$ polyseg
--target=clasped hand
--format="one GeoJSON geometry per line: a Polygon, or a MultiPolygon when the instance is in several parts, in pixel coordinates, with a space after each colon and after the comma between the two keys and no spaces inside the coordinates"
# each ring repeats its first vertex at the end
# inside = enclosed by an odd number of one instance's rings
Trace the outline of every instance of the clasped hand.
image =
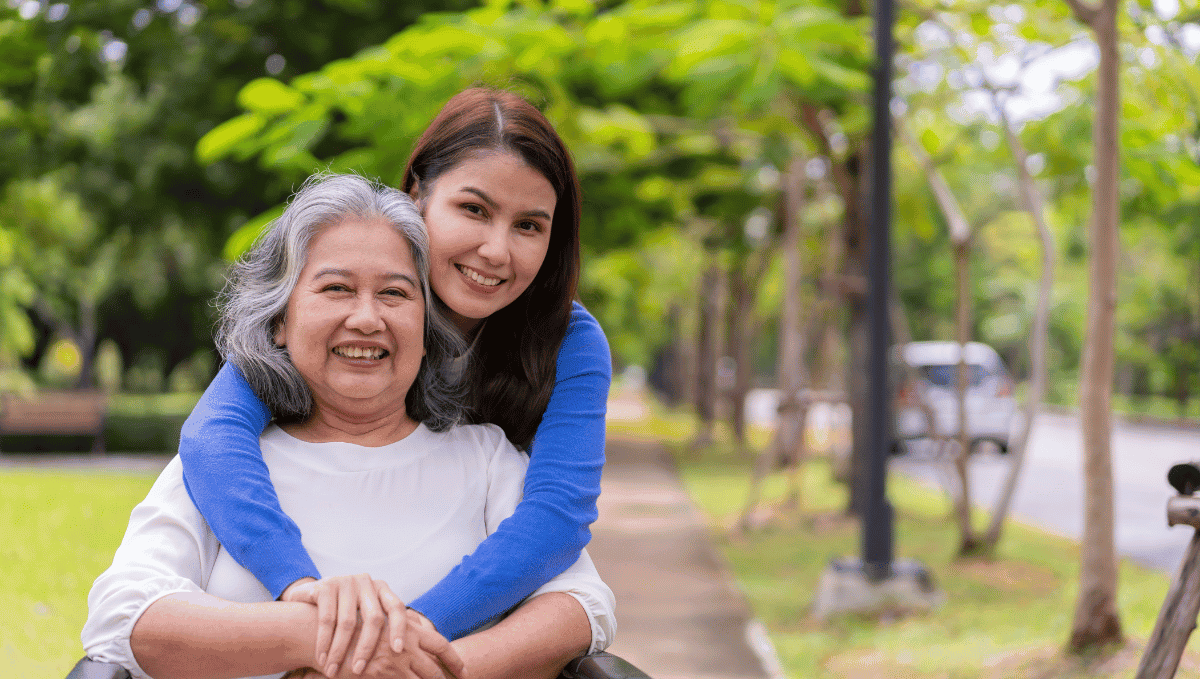
{"type": "Polygon", "coordinates": [[[333,679],[355,679],[361,677],[401,677],[405,679],[462,679],[463,661],[449,643],[423,615],[406,607],[385,582],[361,575],[298,580],[285,590],[279,600],[314,604],[317,608],[318,627],[314,656],[314,668],[299,670],[287,676],[308,679],[326,677],[333,679]],[[344,662],[352,645],[354,651],[348,662],[344,662]]]}

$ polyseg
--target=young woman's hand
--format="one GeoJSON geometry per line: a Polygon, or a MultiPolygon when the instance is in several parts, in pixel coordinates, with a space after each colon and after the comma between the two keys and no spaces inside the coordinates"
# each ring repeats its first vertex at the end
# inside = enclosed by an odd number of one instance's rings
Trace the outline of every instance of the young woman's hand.
{"type": "Polygon", "coordinates": [[[318,629],[315,648],[316,667],[329,677],[337,676],[343,668],[356,675],[361,674],[374,655],[381,637],[394,654],[404,651],[408,617],[404,603],[391,591],[386,582],[374,580],[366,573],[352,576],[338,576],[316,580],[305,578],[290,584],[280,597],[281,601],[310,603],[318,607],[318,629]],[[357,637],[353,655],[345,662],[352,640],[357,637]]]}

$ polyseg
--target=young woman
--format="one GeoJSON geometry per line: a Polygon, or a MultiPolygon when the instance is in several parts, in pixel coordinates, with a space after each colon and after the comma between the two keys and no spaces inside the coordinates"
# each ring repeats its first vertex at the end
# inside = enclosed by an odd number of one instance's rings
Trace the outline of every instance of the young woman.
{"type": "MultiPolygon", "coordinates": [[[[430,286],[446,312],[471,343],[462,363],[470,422],[499,424],[513,444],[531,453],[522,501],[507,520],[444,578],[409,604],[449,639],[456,639],[513,606],[575,562],[589,539],[604,458],[605,410],[612,369],[607,343],[596,321],[574,299],[579,273],[580,192],[570,155],[549,122],[530,104],[512,93],[473,87],[451,98],[418,141],[409,161],[403,188],[418,202],[430,236],[430,286]]],[[[359,612],[377,613],[379,593],[345,582],[309,584],[321,575],[302,544],[299,528],[282,512],[259,446],[259,438],[272,416],[233,366],[225,364],[183,427],[180,451],[187,491],[225,549],[276,597],[319,604],[323,619],[316,643],[320,666],[332,669],[345,658],[359,612]]],[[[368,655],[383,625],[363,632],[350,660],[357,667],[368,655]]],[[[391,629],[394,644],[402,645],[402,630],[391,629]]]]}

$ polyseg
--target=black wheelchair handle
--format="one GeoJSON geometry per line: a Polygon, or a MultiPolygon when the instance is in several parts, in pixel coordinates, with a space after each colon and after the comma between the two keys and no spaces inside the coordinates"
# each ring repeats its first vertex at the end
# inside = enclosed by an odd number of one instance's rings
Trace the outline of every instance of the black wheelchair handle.
{"type": "Polygon", "coordinates": [[[560,679],[650,679],[649,676],[630,663],[619,657],[605,652],[600,652],[572,660],[564,669],[560,679]]]}
{"type": "Polygon", "coordinates": [[[91,660],[85,657],[79,661],[65,679],[130,679],[131,675],[126,669],[118,665],[91,660]]]}

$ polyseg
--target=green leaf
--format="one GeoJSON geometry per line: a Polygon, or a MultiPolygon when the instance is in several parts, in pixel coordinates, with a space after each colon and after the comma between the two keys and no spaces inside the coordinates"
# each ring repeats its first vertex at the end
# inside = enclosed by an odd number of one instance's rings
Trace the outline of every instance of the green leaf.
{"type": "Polygon", "coordinates": [[[743,20],[703,20],[684,30],[675,41],[676,55],[668,68],[668,72],[672,77],[683,78],[701,66],[717,58],[748,51],[751,47],[756,26],[743,20]]]}
{"type": "Polygon", "coordinates": [[[233,262],[242,256],[258,239],[269,225],[282,214],[286,206],[280,205],[248,221],[236,231],[227,239],[223,252],[223,257],[228,261],[233,262]]]}
{"type": "Polygon", "coordinates": [[[302,105],[306,99],[303,94],[272,78],[260,78],[250,82],[242,88],[238,95],[238,104],[247,110],[269,115],[286,113],[302,105]]]}
{"type": "Polygon", "coordinates": [[[839,87],[852,91],[867,91],[871,85],[871,78],[862,71],[846,67],[834,62],[820,58],[815,58],[812,63],[815,69],[824,79],[839,87]]]}
{"type": "Polygon", "coordinates": [[[788,48],[781,51],[778,56],[777,64],[780,71],[786,78],[801,88],[808,88],[816,82],[818,76],[816,70],[806,54],[796,49],[788,48]]]}
{"type": "Polygon", "coordinates": [[[254,113],[247,113],[229,120],[212,129],[197,142],[196,149],[196,158],[202,164],[209,164],[227,155],[236,147],[243,142],[255,136],[264,128],[266,121],[261,115],[254,113]]]}

